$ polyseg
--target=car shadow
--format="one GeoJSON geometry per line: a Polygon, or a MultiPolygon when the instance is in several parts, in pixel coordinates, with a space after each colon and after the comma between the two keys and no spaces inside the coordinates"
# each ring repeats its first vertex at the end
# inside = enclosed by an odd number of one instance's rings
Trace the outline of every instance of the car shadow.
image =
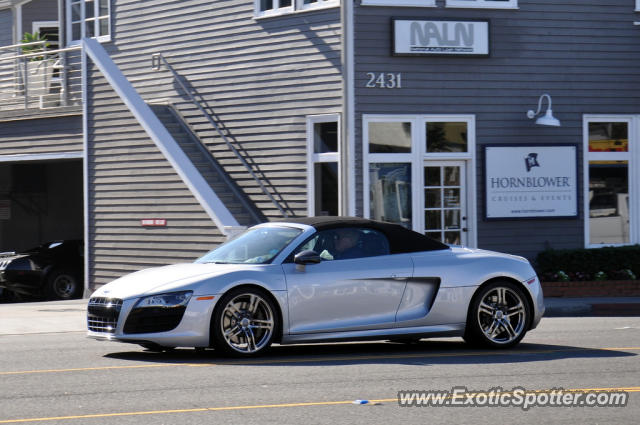
{"type": "Polygon", "coordinates": [[[204,365],[291,366],[305,366],[369,364],[393,364],[431,366],[450,364],[483,364],[536,362],[578,358],[608,358],[634,356],[638,354],[615,349],[610,349],[527,343],[521,343],[515,348],[503,350],[480,349],[474,348],[463,342],[453,341],[424,340],[416,343],[406,344],[387,342],[346,343],[334,344],[312,344],[285,346],[275,345],[264,355],[253,358],[230,358],[215,350],[176,349],[162,352],[144,351],[146,350],[117,352],[106,354],[107,358],[142,362],[204,365]]]}

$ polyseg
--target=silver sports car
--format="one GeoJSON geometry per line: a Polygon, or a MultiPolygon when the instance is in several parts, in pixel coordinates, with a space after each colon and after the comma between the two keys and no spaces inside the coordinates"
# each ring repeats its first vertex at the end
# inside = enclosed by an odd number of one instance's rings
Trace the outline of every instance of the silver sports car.
{"type": "Polygon", "coordinates": [[[88,337],[138,344],[151,349],[175,347],[212,347],[229,355],[246,356],[262,353],[274,342],[282,344],[380,339],[412,341],[427,337],[461,336],[470,343],[499,348],[515,346],[541,320],[544,310],[541,286],[534,270],[525,258],[482,250],[448,246],[398,225],[357,218],[339,217],[313,217],[257,225],[190,264],[179,264],[143,270],[120,278],[98,289],[90,298],[88,308],[88,337]]]}

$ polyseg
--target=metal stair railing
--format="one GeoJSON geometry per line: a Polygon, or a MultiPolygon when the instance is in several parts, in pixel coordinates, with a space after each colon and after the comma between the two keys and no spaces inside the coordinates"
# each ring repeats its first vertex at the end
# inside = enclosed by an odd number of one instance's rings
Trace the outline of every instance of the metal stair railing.
{"type": "Polygon", "coordinates": [[[164,104],[160,103],[156,104],[151,103],[152,110],[158,107],[166,108],[167,112],[176,120],[189,139],[194,141],[197,149],[203,156],[207,162],[216,172],[220,178],[233,194],[256,224],[264,221],[264,217],[260,217],[256,212],[255,208],[251,205],[246,197],[226,173],[213,157],[207,147],[197,135],[195,131],[189,124],[185,118],[173,104],[164,104]]]}
{"type": "Polygon", "coordinates": [[[276,207],[285,218],[288,217],[287,213],[273,196],[267,189],[262,182],[254,172],[251,166],[229,140],[225,133],[222,131],[216,122],[207,112],[198,100],[193,95],[184,84],[177,73],[160,52],[152,55],[152,70],[159,70],[163,64],[172,74],[174,79],[191,101],[211,124],[227,146],[250,174],[254,181],[258,184],[262,191],[276,207]]]}

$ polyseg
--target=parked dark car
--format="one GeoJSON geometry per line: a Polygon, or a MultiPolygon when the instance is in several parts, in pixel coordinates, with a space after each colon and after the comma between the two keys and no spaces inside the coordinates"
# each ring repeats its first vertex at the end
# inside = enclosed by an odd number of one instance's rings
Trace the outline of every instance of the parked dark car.
{"type": "Polygon", "coordinates": [[[10,252],[0,253],[0,286],[5,292],[12,292],[16,294],[39,297],[55,300],[78,298],[82,295],[83,287],[83,242],[78,240],[66,240],[49,242],[21,253],[10,252]]]}

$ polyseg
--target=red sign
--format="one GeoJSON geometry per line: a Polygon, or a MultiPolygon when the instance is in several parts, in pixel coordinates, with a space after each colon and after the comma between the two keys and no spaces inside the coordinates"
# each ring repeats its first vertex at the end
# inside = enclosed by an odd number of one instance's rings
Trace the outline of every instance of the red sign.
{"type": "Polygon", "coordinates": [[[142,219],[141,221],[141,225],[147,227],[164,227],[168,224],[166,219],[142,219]]]}

